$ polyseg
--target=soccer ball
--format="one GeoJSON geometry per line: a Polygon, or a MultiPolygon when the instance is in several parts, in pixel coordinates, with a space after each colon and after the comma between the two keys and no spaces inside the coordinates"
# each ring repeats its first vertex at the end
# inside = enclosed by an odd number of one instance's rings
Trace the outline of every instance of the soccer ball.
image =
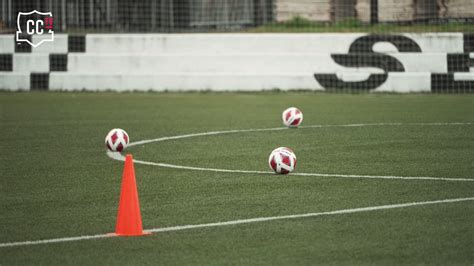
{"type": "Polygon", "coordinates": [[[303,114],[298,108],[294,107],[291,107],[283,111],[282,115],[283,123],[288,127],[296,128],[297,127],[302,123],[303,119],[303,114]]]}
{"type": "Polygon", "coordinates": [[[129,138],[128,134],[122,129],[116,128],[110,131],[107,135],[105,139],[105,144],[107,148],[111,151],[116,152],[120,152],[127,148],[127,147],[129,143],[129,138]]]}
{"type": "Polygon", "coordinates": [[[276,172],[278,174],[287,174],[291,172],[295,169],[296,163],[296,156],[294,152],[290,149],[285,147],[280,147],[272,151],[269,157],[269,164],[270,168],[276,172]]]}

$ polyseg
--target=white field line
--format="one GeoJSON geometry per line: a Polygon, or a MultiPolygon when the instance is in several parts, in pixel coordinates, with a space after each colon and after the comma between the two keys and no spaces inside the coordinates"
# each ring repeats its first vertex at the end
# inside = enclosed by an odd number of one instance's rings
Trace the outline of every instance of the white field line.
{"type": "Polygon", "coordinates": [[[138,141],[130,143],[129,146],[133,146],[146,144],[155,142],[159,142],[171,140],[181,139],[195,137],[204,136],[217,135],[235,133],[253,132],[264,131],[271,131],[286,130],[289,128],[285,127],[280,127],[278,128],[274,128],[256,129],[234,130],[216,131],[197,133],[181,135],[167,137],[163,137],[154,139],[138,141]]]}
{"type": "MultiPolygon", "coordinates": [[[[146,140],[138,141],[130,143],[129,146],[133,146],[146,144],[155,142],[159,142],[171,140],[181,139],[194,137],[216,135],[236,133],[256,132],[267,131],[292,130],[296,130],[285,127],[278,127],[276,128],[247,129],[238,130],[240,129],[233,130],[215,131],[197,133],[165,137],[158,138],[146,140]]],[[[442,126],[465,125],[470,125],[473,123],[467,122],[454,122],[452,123],[367,123],[353,124],[331,125],[319,125],[299,126],[299,128],[322,128],[345,127],[366,127],[389,126],[429,126],[442,126]]]]}
{"type": "MultiPolygon", "coordinates": [[[[338,174],[317,173],[293,173],[290,175],[299,176],[332,177],[349,178],[385,179],[419,180],[453,181],[470,182],[474,182],[474,178],[457,178],[435,177],[393,176],[367,175],[338,174]]],[[[128,145],[131,146],[142,145],[155,142],[160,142],[194,137],[215,135],[237,133],[286,130],[296,130],[285,127],[279,127],[277,128],[247,129],[239,130],[214,131],[165,137],[134,142],[128,145]]],[[[154,166],[187,170],[232,173],[255,174],[274,174],[273,172],[265,171],[241,170],[209,168],[175,165],[171,164],[138,160],[134,160],[135,163],[154,166]]],[[[452,123],[385,123],[363,124],[324,125],[320,125],[300,126],[300,128],[320,128],[343,127],[357,127],[380,126],[401,126],[405,125],[412,126],[443,126],[466,125],[470,125],[473,123],[467,122],[454,122],[452,123]]],[[[107,152],[108,156],[113,159],[123,161],[125,158],[119,153],[107,152]]]]}
{"type": "MultiPolygon", "coordinates": [[[[346,209],[332,211],[300,214],[279,216],[263,217],[220,222],[202,224],[186,225],[150,229],[144,231],[151,232],[169,232],[193,229],[214,227],[234,225],[281,220],[304,218],[313,217],[334,215],[347,214],[385,210],[418,206],[461,202],[474,201],[474,197],[449,199],[429,201],[394,204],[377,206],[346,209]]],[[[9,247],[35,245],[68,242],[114,237],[114,235],[108,234],[100,234],[96,235],[89,235],[73,237],[60,238],[41,240],[37,240],[17,242],[12,242],[0,243],[0,248],[9,247]]]]}
{"type": "Polygon", "coordinates": [[[114,236],[110,234],[99,234],[97,235],[86,235],[74,237],[57,238],[53,239],[38,240],[34,240],[18,242],[12,242],[0,243],[0,248],[6,247],[23,246],[33,245],[48,244],[52,243],[69,242],[84,240],[103,238],[112,237],[114,236]]]}
{"type": "MultiPolygon", "coordinates": [[[[400,176],[387,176],[365,175],[357,175],[335,174],[309,173],[292,173],[288,175],[295,176],[304,176],[327,177],[352,178],[380,179],[391,179],[414,180],[426,180],[445,181],[449,181],[474,182],[474,179],[470,178],[457,178],[435,177],[422,177],[400,176]]],[[[162,163],[157,163],[138,160],[134,160],[134,162],[140,164],[171,168],[188,170],[203,171],[230,173],[257,174],[264,174],[275,175],[275,172],[244,170],[221,169],[211,168],[205,168],[188,166],[184,166],[162,163]]]]}

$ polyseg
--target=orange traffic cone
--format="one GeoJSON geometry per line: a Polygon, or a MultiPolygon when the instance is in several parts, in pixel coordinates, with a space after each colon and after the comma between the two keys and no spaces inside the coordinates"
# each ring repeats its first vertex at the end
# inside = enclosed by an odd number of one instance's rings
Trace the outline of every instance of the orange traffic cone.
{"type": "Polygon", "coordinates": [[[139,202],[134,169],[133,158],[131,154],[127,154],[125,162],[122,180],[120,199],[115,231],[115,235],[120,236],[136,236],[146,235],[151,234],[143,231],[139,202]]]}

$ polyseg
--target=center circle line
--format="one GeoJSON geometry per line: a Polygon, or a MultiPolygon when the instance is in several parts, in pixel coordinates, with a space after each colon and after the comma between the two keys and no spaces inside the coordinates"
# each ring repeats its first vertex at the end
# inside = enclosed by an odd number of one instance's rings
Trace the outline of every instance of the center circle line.
{"type": "MultiPolygon", "coordinates": [[[[418,176],[399,176],[391,175],[387,176],[381,175],[338,174],[323,173],[291,173],[290,176],[304,176],[327,177],[350,178],[383,179],[421,180],[449,181],[466,182],[473,182],[474,178],[454,178],[440,177],[418,176]]],[[[161,142],[165,141],[196,137],[238,133],[287,130],[296,130],[285,127],[278,127],[276,128],[244,129],[238,129],[218,131],[213,131],[180,135],[138,141],[130,143],[128,147],[133,146],[143,145],[155,142],[161,142]]],[[[449,123],[443,122],[435,122],[431,123],[366,123],[352,124],[330,125],[317,125],[301,126],[298,128],[322,128],[345,127],[358,127],[381,126],[456,126],[471,125],[474,123],[468,122],[453,122],[449,123]]],[[[231,173],[256,174],[274,174],[273,172],[267,171],[241,170],[214,168],[210,168],[187,166],[164,163],[146,161],[134,159],[134,163],[145,165],[187,170],[200,171],[231,173]]],[[[107,155],[114,160],[124,161],[125,157],[120,152],[115,152],[107,151],[107,155]]]]}

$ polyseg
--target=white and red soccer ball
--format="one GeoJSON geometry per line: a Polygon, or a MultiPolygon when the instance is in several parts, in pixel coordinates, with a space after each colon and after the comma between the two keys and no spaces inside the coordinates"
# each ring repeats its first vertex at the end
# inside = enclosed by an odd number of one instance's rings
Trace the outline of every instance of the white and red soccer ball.
{"type": "Polygon", "coordinates": [[[107,135],[105,139],[105,144],[107,148],[111,151],[116,152],[120,152],[127,148],[129,141],[130,140],[128,135],[123,129],[115,128],[110,131],[107,135]]]}
{"type": "Polygon", "coordinates": [[[293,171],[294,171],[296,164],[296,156],[294,152],[289,148],[284,147],[280,147],[272,151],[269,157],[269,165],[271,169],[275,171],[275,173],[280,174],[287,174],[293,171]]]}
{"type": "Polygon", "coordinates": [[[294,128],[299,126],[302,123],[303,119],[303,113],[298,108],[294,107],[290,107],[283,111],[282,115],[282,119],[285,126],[294,128]]]}

